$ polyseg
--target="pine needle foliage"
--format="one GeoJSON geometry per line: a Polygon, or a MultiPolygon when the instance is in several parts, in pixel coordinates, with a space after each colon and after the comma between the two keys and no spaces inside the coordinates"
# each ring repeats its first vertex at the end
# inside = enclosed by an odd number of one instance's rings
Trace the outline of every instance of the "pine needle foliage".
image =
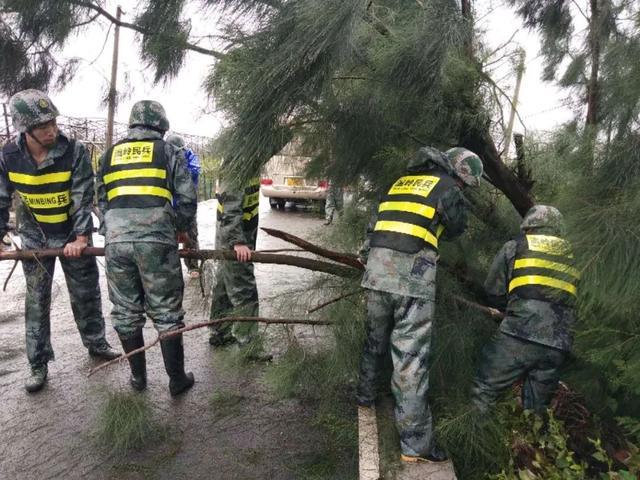
{"type": "Polygon", "coordinates": [[[293,137],[300,138],[306,147],[315,146],[313,156],[336,172],[331,176],[346,183],[364,175],[378,182],[378,171],[391,147],[403,152],[393,160],[401,164],[419,143],[455,144],[464,113],[459,107],[477,92],[472,88],[477,77],[460,50],[470,32],[454,2],[441,0],[411,3],[387,1],[373,3],[360,0],[316,2],[309,0],[295,0],[273,9],[266,20],[261,20],[254,31],[240,34],[205,83],[205,88],[216,98],[217,104],[229,117],[232,123],[226,150],[225,165],[231,177],[241,180],[255,173],[270,156],[274,148],[293,137]]]}
{"type": "Polygon", "coordinates": [[[154,419],[151,407],[145,396],[135,393],[108,392],[102,412],[97,421],[96,434],[100,444],[109,446],[114,452],[124,453],[147,446],[149,442],[166,438],[168,431],[166,427],[160,426],[154,419]]]}

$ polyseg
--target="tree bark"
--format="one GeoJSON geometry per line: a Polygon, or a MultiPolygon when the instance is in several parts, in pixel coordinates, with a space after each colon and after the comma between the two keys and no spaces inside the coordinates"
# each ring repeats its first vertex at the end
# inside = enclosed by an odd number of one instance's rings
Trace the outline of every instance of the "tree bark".
{"type": "Polygon", "coordinates": [[[595,127],[598,121],[599,85],[598,78],[599,74],[600,52],[600,31],[599,33],[600,20],[598,4],[598,0],[590,0],[590,6],[591,14],[589,22],[589,44],[591,60],[591,69],[590,76],[587,87],[587,104],[586,125],[595,127]]]}
{"type": "Polygon", "coordinates": [[[144,352],[156,345],[161,341],[193,330],[229,322],[257,322],[267,324],[293,324],[316,325],[330,325],[332,322],[321,320],[293,319],[272,319],[260,317],[227,317],[190,325],[158,335],[154,341],[117,358],[103,363],[89,370],[88,377],[99,371],[113,364],[120,363],[124,360],[138,353],[144,352]]]}
{"type": "Polygon", "coordinates": [[[261,227],[261,229],[270,235],[295,245],[307,251],[349,266],[360,270],[364,270],[364,267],[355,254],[341,253],[333,251],[320,247],[292,234],[276,229],[261,227]]]}
{"type": "MultiPolygon", "coordinates": [[[[251,261],[258,263],[283,264],[344,277],[354,277],[359,275],[360,271],[353,268],[328,262],[321,261],[298,256],[252,252],[251,261]]],[[[7,260],[26,260],[39,258],[63,256],[63,249],[52,249],[9,251],[0,252],[0,261],[7,260]]],[[[180,250],[179,254],[182,258],[227,260],[236,261],[235,252],[224,250],[180,250]]],[[[88,247],[83,252],[83,256],[104,256],[104,248],[88,247]]]]}
{"type": "Polygon", "coordinates": [[[480,129],[472,125],[468,125],[463,131],[461,141],[461,145],[477,154],[482,158],[485,171],[494,186],[503,192],[522,216],[533,206],[535,202],[532,196],[525,187],[518,180],[511,170],[508,169],[501,159],[494,142],[487,129],[480,129]]]}

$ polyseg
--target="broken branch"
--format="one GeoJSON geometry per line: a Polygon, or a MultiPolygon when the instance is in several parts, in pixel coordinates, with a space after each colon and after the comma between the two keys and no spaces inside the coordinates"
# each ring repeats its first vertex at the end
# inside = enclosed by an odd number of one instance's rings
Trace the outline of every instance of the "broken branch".
{"type": "Polygon", "coordinates": [[[261,229],[270,235],[300,247],[305,250],[335,261],[344,264],[362,271],[364,270],[364,266],[358,259],[356,255],[346,253],[342,253],[329,250],[311,243],[301,238],[283,231],[276,229],[261,227],[261,229]]]}
{"type": "Polygon", "coordinates": [[[295,324],[318,325],[328,325],[332,322],[320,320],[292,319],[272,319],[260,317],[225,317],[217,319],[190,325],[158,335],[154,341],[117,358],[103,363],[89,370],[88,376],[92,375],[96,372],[109,366],[116,363],[120,363],[124,360],[136,354],[141,353],[151,348],[160,343],[160,341],[176,336],[189,331],[228,322],[256,322],[268,324],[295,324]]]}
{"type": "MultiPolygon", "coordinates": [[[[360,272],[349,267],[332,263],[297,256],[252,252],[251,262],[289,265],[344,277],[356,277],[360,272]]],[[[37,250],[5,251],[0,252],[0,260],[27,260],[63,256],[63,249],[41,249],[37,250]]],[[[228,250],[186,250],[179,250],[180,257],[203,260],[209,259],[236,261],[235,251],[228,250]]],[[[104,248],[88,247],[83,250],[83,256],[104,256],[104,248]]]]}
{"type": "Polygon", "coordinates": [[[358,289],[339,296],[320,304],[313,308],[306,311],[307,314],[309,314],[328,306],[341,300],[360,293],[366,289],[360,288],[358,289]]]}

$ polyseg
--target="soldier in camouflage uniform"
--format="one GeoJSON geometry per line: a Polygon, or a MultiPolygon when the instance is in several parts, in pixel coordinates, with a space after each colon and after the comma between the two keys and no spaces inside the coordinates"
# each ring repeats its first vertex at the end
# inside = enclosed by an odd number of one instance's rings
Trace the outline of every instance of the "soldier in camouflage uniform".
{"type": "MultiPolygon", "coordinates": [[[[166,137],[166,142],[174,146],[181,150],[184,157],[185,164],[191,176],[197,194],[198,183],[200,172],[200,165],[198,156],[194,154],[192,150],[186,146],[184,139],[178,135],[173,134],[166,137]]],[[[184,249],[190,249],[199,250],[198,233],[197,221],[193,221],[191,229],[187,232],[188,236],[188,243],[184,244],[184,249]]],[[[199,263],[197,259],[184,259],[184,263],[187,268],[191,278],[199,278],[199,263]]]]}
{"type": "Polygon", "coordinates": [[[570,244],[562,238],[563,228],[562,216],[555,207],[537,205],[530,209],[524,217],[521,227],[521,235],[505,244],[494,259],[485,283],[485,287],[489,301],[495,308],[506,309],[506,316],[496,334],[483,350],[481,366],[475,378],[472,393],[473,403],[484,413],[495,403],[498,395],[520,379],[524,379],[522,394],[523,407],[539,413],[546,409],[558,385],[558,370],[565,360],[571,347],[572,339],[571,329],[575,318],[574,306],[577,292],[578,273],[575,268],[570,244]]]}
{"type": "Polygon", "coordinates": [[[420,148],[408,166],[407,173],[394,182],[382,199],[370,223],[368,239],[361,253],[366,265],[362,286],[368,289],[366,338],[361,361],[357,400],[360,406],[371,406],[375,401],[377,379],[383,358],[390,346],[394,370],[391,385],[395,401],[396,422],[400,433],[402,461],[446,461],[446,454],[435,445],[432,438],[432,419],[428,403],[428,361],[435,301],[436,269],[438,258],[438,241],[454,239],[466,230],[467,217],[462,189],[465,185],[478,186],[483,170],[481,160],[474,153],[462,148],[451,149],[445,154],[431,147],[420,148]]]}
{"type": "MultiPolygon", "coordinates": [[[[88,152],[80,142],[70,139],[58,130],[55,117],[60,113],[45,93],[35,90],[25,90],[14,95],[9,102],[14,126],[19,135],[17,139],[5,145],[0,154],[0,239],[6,235],[13,191],[19,194],[17,205],[17,227],[23,249],[64,248],[64,256],[59,259],[65,275],[74,317],[84,345],[92,356],[108,359],[116,358],[119,354],[111,349],[106,340],[98,279],[99,275],[95,258],[81,256],[83,249],[90,244],[93,226],[91,214],[93,195],[93,174],[88,152]]],[[[50,339],[50,315],[51,293],[55,263],[55,258],[44,258],[37,261],[22,261],[27,287],[25,306],[27,356],[31,367],[31,373],[24,385],[28,392],[36,392],[44,386],[48,372],[47,363],[55,358],[50,339]]]]}
{"type": "MultiPolygon", "coordinates": [[[[129,352],[144,345],[142,328],[147,314],[160,334],[184,327],[182,303],[184,287],[178,253],[178,243],[187,241],[185,232],[190,229],[196,213],[196,193],[181,151],[162,140],[169,125],[163,106],[153,101],[140,101],[133,105],[129,121],[129,130],[125,138],[106,151],[101,158],[96,181],[99,207],[102,213],[106,247],[105,252],[109,297],[113,304],[112,319],[125,351],[129,352]]],[[[185,373],[182,334],[160,341],[165,367],[170,379],[169,387],[171,395],[177,395],[191,388],[194,382],[193,374],[185,373]]],[[[143,391],[147,383],[145,354],[141,353],[129,358],[132,375],[131,384],[134,389],[143,391]]]]}
{"type": "Polygon", "coordinates": [[[332,223],[335,214],[341,215],[344,205],[344,199],[343,201],[344,193],[343,188],[334,182],[331,182],[328,189],[325,204],[325,220],[324,224],[328,225],[332,223]]]}
{"type": "MultiPolygon", "coordinates": [[[[259,311],[258,296],[253,264],[250,263],[251,253],[256,247],[259,217],[259,178],[254,178],[242,189],[223,179],[217,194],[218,205],[216,231],[216,249],[234,249],[238,261],[222,261],[217,272],[217,282],[214,288],[212,298],[211,319],[219,318],[231,314],[238,316],[257,316],[259,311]]],[[[212,328],[209,343],[215,347],[237,342],[241,347],[246,346],[257,337],[258,325],[255,323],[240,322],[222,324],[212,328]]]]}

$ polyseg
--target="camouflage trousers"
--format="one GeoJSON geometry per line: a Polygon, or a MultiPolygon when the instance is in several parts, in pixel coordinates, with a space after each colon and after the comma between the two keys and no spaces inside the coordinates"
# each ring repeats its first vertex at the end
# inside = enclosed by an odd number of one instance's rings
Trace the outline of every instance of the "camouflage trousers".
{"type": "Polygon", "coordinates": [[[522,391],[522,401],[524,409],[530,409],[539,413],[544,411],[549,404],[557,387],[559,377],[558,370],[565,360],[567,352],[533,342],[528,341],[511,336],[498,331],[491,340],[483,349],[480,367],[474,379],[472,390],[472,401],[476,407],[485,412],[495,403],[499,395],[520,379],[524,380],[522,391]]]}
{"type": "MultiPolygon", "coordinates": [[[[258,294],[254,272],[254,265],[250,263],[227,261],[222,261],[218,268],[216,281],[212,295],[211,319],[227,316],[257,316],[259,311],[258,294]]],[[[225,323],[211,327],[211,333],[226,340],[232,338],[242,345],[249,343],[257,334],[258,328],[257,323],[251,322],[225,323]]]]}
{"type": "Polygon", "coordinates": [[[342,212],[344,203],[343,198],[343,188],[330,186],[328,190],[327,195],[325,202],[325,217],[326,221],[331,222],[336,212],[342,212]]]}
{"type": "MultiPolygon", "coordinates": [[[[198,230],[197,223],[194,219],[192,226],[187,233],[188,235],[189,241],[184,244],[184,249],[190,249],[199,250],[198,234],[198,230]]],[[[189,271],[199,269],[199,261],[196,259],[188,259],[186,258],[183,260],[185,265],[189,271]]]]}
{"type": "MultiPolygon", "coordinates": [[[[42,365],[55,358],[51,343],[50,324],[50,312],[53,278],[55,267],[55,258],[42,258],[38,261],[22,261],[27,289],[25,303],[25,318],[26,348],[28,360],[31,366],[42,365]]],[[[74,318],[84,346],[102,346],[105,341],[105,326],[102,311],[98,268],[94,257],[82,257],[75,259],[60,257],[60,262],[64,272],[74,318]]],[[[25,244],[25,248],[34,248],[38,247],[25,244]]]]}
{"type": "Polygon", "coordinates": [[[414,456],[426,455],[432,447],[433,422],[428,402],[428,382],[429,378],[428,365],[434,308],[434,302],[427,299],[404,296],[375,290],[368,290],[366,338],[361,361],[357,400],[361,403],[367,404],[375,401],[377,380],[386,352],[390,346],[393,365],[393,372],[391,382],[391,390],[395,400],[395,417],[400,436],[402,454],[414,456]]]}
{"type": "Polygon", "coordinates": [[[184,326],[184,312],[182,305],[184,285],[177,246],[159,243],[137,242],[124,242],[107,244],[105,251],[109,297],[113,305],[112,316],[114,327],[120,337],[126,338],[133,335],[145,325],[145,313],[152,320],[157,331],[161,333],[184,326]]]}

